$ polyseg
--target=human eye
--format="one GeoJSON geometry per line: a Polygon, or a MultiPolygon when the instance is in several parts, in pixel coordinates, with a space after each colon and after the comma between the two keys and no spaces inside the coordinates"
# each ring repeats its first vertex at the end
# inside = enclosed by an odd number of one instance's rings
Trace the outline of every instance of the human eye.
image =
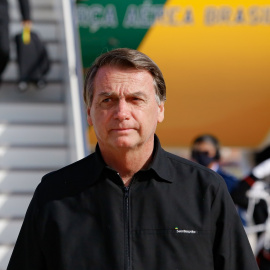
{"type": "Polygon", "coordinates": [[[131,98],[131,102],[135,105],[139,106],[144,104],[145,103],[145,99],[143,97],[139,96],[134,96],[131,98]]]}
{"type": "Polygon", "coordinates": [[[140,102],[140,98],[139,97],[131,96],[133,97],[129,97],[127,100],[129,103],[136,104],[140,102]]]}
{"type": "Polygon", "coordinates": [[[135,94],[131,94],[129,97],[130,100],[133,101],[142,101],[143,100],[143,96],[138,93],[133,93],[135,94]]]}
{"type": "Polygon", "coordinates": [[[106,96],[101,97],[99,104],[101,108],[108,109],[112,107],[115,103],[115,99],[114,97],[105,95],[106,96]]]}
{"type": "Polygon", "coordinates": [[[104,98],[104,100],[103,98],[101,102],[104,103],[108,103],[112,101],[112,99],[110,98],[104,98]]]}

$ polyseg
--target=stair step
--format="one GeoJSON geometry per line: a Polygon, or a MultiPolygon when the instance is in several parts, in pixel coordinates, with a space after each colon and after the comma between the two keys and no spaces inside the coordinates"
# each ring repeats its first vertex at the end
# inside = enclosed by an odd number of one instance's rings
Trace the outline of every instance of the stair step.
{"type": "Polygon", "coordinates": [[[47,47],[49,56],[52,62],[51,70],[46,76],[47,86],[40,90],[31,85],[26,92],[20,93],[17,88],[18,69],[16,61],[16,54],[14,36],[22,31],[21,16],[18,7],[18,0],[8,0],[10,9],[10,39],[11,51],[10,60],[3,76],[3,80],[0,91],[0,270],[6,270],[7,266],[25,214],[36,187],[46,173],[64,166],[69,163],[69,149],[64,147],[69,133],[64,131],[68,116],[66,104],[66,91],[65,80],[68,75],[65,64],[66,60],[62,16],[62,0],[30,0],[33,25],[33,29],[40,37],[47,47]]]}
{"type": "Polygon", "coordinates": [[[0,245],[8,245],[13,246],[16,242],[19,232],[23,222],[23,219],[19,220],[14,220],[0,219],[0,245]]]}
{"type": "Polygon", "coordinates": [[[27,170],[20,170],[16,171],[10,170],[0,170],[0,192],[3,193],[33,193],[37,186],[40,182],[43,176],[49,172],[48,170],[35,171],[27,170]]]}
{"type": "MultiPolygon", "coordinates": [[[[40,37],[43,40],[59,40],[59,36],[58,29],[54,23],[49,24],[45,24],[37,22],[38,23],[34,23],[32,27],[32,31],[36,32],[40,37]]],[[[22,32],[22,26],[20,22],[11,22],[10,25],[10,34],[11,38],[15,36],[17,34],[22,32]]]]}
{"type": "MultiPolygon", "coordinates": [[[[34,25],[37,22],[45,21],[50,23],[55,20],[56,16],[56,15],[53,9],[52,5],[40,5],[36,4],[31,7],[32,8],[31,13],[31,18],[34,25]]],[[[10,8],[9,14],[10,18],[11,21],[15,21],[20,22],[21,20],[21,15],[19,10],[18,5],[13,4],[9,6],[10,8]]]]}
{"type": "MultiPolygon", "coordinates": [[[[50,68],[49,72],[46,74],[45,79],[49,81],[52,80],[63,80],[64,78],[64,74],[63,70],[62,63],[56,62],[52,62],[50,68]]],[[[10,61],[12,62],[9,62],[2,77],[4,81],[5,80],[12,80],[17,81],[18,79],[18,66],[16,62],[14,61],[10,61]]]]}
{"type": "Polygon", "coordinates": [[[4,245],[0,245],[0,270],[6,270],[8,263],[12,253],[13,247],[14,246],[4,245]]]}
{"type": "Polygon", "coordinates": [[[49,147],[39,148],[35,147],[31,148],[31,147],[26,148],[10,147],[0,147],[0,168],[3,169],[42,169],[53,168],[57,169],[64,166],[68,164],[68,152],[67,148],[61,147],[62,148],[49,147]]]}
{"type": "Polygon", "coordinates": [[[11,219],[15,218],[18,219],[22,219],[25,215],[27,209],[32,198],[32,195],[10,195],[0,194],[0,204],[1,210],[0,215],[0,219],[11,219]]]}
{"type": "Polygon", "coordinates": [[[37,123],[41,124],[48,123],[63,123],[66,117],[65,113],[65,105],[57,103],[56,104],[50,103],[0,103],[0,120],[2,124],[7,122],[12,123],[21,123],[25,124],[30,123],[37,123]]]}
{"type": "MultiPolygon", "coordinates": [[[[55,2],[55,0],[45,0],[47,1],[41,0],[30,0],[30,5],[32,9],[36,7],[37,6],[45,6],[43,7],[49,6],[53,6],[55,2]]],[[[18,1],[16,0],[9,0],[10,8],[12,7],[17,8],[18,4],[18,1]]]]}
{"type": "MultiPolygon", "coordinates": [[[[47,103],[51,102],[56,103],[64,102],[65,98],[65,91],[63,85],[59,82],[52,83],[48,82],[46,86],[42,89],[37,89],[32,83],[26,91],[22,93],[18,90],[17,83],[13,82],[7,82],[3,81],[1,86],[0,93],[0,107],[5,103],[15,102],[24,103],[47,103]]],[[[0,114],[0,120],[2,117],[0,114]]]]}
{"type": "Polygon", "coordinates": [[[64,125],[19,125],[1,124],[0,122],[0,145],[29,145],[27,146],[36,145],[40,146],[45,145],[51,145],[62,146],[66,144],[66,131],[64,125]]]}

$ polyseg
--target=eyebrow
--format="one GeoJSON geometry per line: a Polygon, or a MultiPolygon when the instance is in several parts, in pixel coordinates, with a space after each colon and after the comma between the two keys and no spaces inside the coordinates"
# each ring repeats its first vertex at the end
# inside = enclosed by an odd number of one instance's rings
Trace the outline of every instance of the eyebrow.
{"type": "Polygon", "coordinates": [[[98,97],[104,97],[102,96],[109,97],[113,95],[113,92],[108,92],[102,91],[104,92],[100,92],[98,95],[98,97]]]}
{"type": "Polygon", "coordinates": [[[147,95],[143,92],[139,91],[129,94],[132,96],[139,97],[145,97],[145,99],[147,95]]]}
{"type": "MultiPolygon", "coordinates": [[[[114,93],[116,92],[109,92],[103,91],[99,93],[98,95],[99,97],[106,96],[104,97],[118,96],[118,95],[114,93]]],[[[137,91],[137,92],[130,93],[126,96],[141,97],[146,97],[146,94],[145,93],[141,91],[137,91]]]]}

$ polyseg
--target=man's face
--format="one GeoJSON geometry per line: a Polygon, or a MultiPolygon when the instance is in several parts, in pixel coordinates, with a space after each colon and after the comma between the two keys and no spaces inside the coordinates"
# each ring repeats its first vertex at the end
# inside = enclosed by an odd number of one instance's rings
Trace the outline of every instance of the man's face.
{"type": "Polygon", "coordinates": [[[87,119],[89,124],[93,125],[101,150],[110,150],[122,148],[129,149],[135,149],[153,143],[154,134],[158,122],[162,122],[164,117],[164,103],[158,104],[156,100],[152,76],[149,72],[135,69],[126,69],[110,66],[105,66],[100,68],[95,77],[93,99],[91,106],[87,111],[87,119]]]}

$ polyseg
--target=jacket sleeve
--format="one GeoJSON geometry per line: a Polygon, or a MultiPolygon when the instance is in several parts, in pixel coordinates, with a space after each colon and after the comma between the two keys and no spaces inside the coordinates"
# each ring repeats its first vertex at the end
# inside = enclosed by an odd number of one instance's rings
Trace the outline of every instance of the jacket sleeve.
{"type": "Polygon", "coordinates": [[[22,20],[25,21],[31,20],[30,11],[30,5],[29,0],[19,0],[20,11],[21,11],[22,16],[22,20]]]}
{"type": "Polygon", "coordinates": [[[41,248],[39,244],[40,234],[39,236],[37,223],[38,217],[37,192],[36,191],[31,201],[26,213],[25,218],[18,237],[10,260],[8,265],[7,270],[44,270],[46,269],[44,256],[43,256],[41,248]]]}
{"type": "Polygon", "coordinates": [[[220,184],[214,200],[212,204],[212,224],[214,233],[213,238],[213,251],[215,270],[258,270],[258,267],[243,226],[237,213],[233,202],[228,192],[224,183],[220,180],[220,184]]]}

